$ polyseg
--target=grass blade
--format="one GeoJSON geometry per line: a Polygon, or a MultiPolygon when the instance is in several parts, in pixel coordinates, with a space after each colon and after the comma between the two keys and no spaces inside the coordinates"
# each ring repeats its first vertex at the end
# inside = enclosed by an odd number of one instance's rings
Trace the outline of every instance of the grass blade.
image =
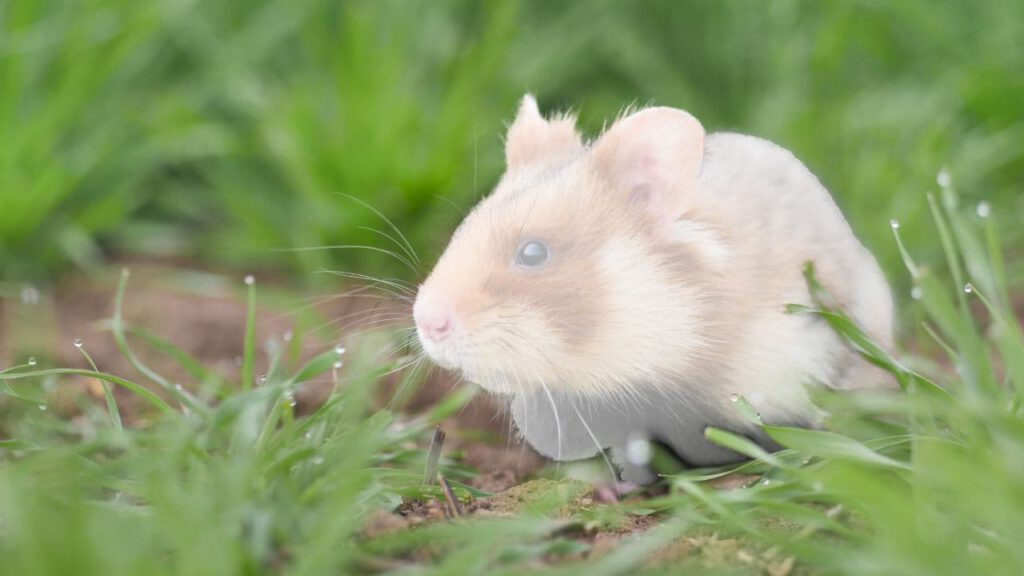
{"type": "Polygon", "coordinates": [[[247,315],[244,342],[243,360],[241,376],[241,386],[243,390],[250,390],[254,384],[254,371],[256,340],[255,327],[256,321],[255,298],[255,280],[253,276],[249,274],[244,281],[246,286],[247,300],[247,315]]]}

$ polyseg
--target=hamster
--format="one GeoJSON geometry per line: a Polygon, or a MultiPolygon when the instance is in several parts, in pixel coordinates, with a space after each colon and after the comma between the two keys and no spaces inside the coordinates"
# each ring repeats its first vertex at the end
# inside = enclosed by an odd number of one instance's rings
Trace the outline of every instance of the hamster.
{"type": "Polygon", "coordinates": [[[494,190],[461,222],[429,277],[419,287],[413,309],[418,338],[427,357],[508,401],[517,431],[542,455],[560,461],[588,458],[608,448],[624,482],[648,483],[656,478],[640,458],[631,457],[628,449],[636,439],[658,439],[690,466],[719,465],[742,457],[705,439],[704,429],[712,425],[742,434],[771,449],[777,446],[737,411],[734,396],[743,396],[768,424],[818,426],[822,415],[809,399],[808,385],[847,389],[892,386],[885,373],[866,362],[817,317],[785,313],[787,303],[812,304],[802,271],[808,261],[815,263],[818,279],[872,338],[891,348],[893,308],[890,289],[874,257],[861,245],[824,186],[792,153],[766,140],[732,133],[706,134],[700,122],[686,111],[663,107],[644,108],[624,115],[593,142],[584,142],[568,114],[545,120],[532,96],[526,95],[506,136],[507,170],[494,190]]]}

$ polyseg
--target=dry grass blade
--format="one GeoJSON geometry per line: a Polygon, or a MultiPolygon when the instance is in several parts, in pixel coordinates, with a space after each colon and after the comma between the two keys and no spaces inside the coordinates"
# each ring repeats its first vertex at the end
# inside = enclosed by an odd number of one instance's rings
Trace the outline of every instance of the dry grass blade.
{"type": "Polygon", "coordinates": [[[437,471],[442,448],[447,434],[437,425],[428,452],[423,484],[428,485],[432,484],[438,476],[437,471]]]}
{"type": "Polygon", "coordinates": [[[453,519],[451,518],[460,517],[464,515],[464,511],[460,503],[454,493],[448,481],[440,472],[437,476],[438,482],[441,486],[444,497],[444,510],[446,518],[453,519]]]}

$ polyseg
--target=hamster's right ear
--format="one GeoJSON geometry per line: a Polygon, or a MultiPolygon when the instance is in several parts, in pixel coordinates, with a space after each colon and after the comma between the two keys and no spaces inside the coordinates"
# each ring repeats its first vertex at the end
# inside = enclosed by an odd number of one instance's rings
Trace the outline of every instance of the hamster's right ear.
{"type": "Polygon", "coordinates": [[[669,225],[685,214],[689,204],[691,190],[695,184],[703,157],[704,128],[696,118],[684,111],[672,108],[659,107],[640,110],[618,121],[601,136],[591,149],[598,169],[614,186],[624,199],[642,206],[661,223],[669,225]]]}
{"type": "Polygon", "coordinates": [[[506,138],[506,158],[508,170],[532,164],[556,162],[583,150],[583,143],[575,127],[575,118],[570,115],[565,115],[548,120],[541,116],[536,99],[530,94],[526,94],[522,100],[516,117],[508,130],[506,138]]]}

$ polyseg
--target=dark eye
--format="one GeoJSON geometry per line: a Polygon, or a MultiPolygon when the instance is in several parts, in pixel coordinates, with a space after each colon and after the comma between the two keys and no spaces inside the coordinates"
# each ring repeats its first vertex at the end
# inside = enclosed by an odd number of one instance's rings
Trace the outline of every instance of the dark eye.
{"type": "Polygon", "coordinates": [[[519,247],[516,256],[516,264],[523,267],[537,267],[544,263],[549,257],[549,248],[545,243],[535,240],[529,240],[522,243],[519,247]]]}

